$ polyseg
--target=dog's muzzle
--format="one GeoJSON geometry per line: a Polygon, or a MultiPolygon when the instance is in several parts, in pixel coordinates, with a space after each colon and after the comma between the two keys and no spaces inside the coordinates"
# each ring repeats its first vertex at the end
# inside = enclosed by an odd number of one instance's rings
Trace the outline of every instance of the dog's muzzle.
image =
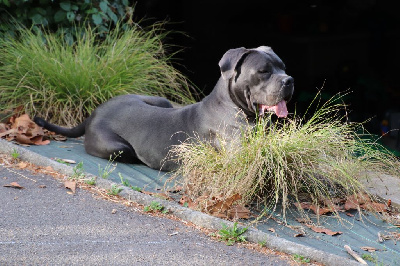
{"type": "Polygon", "coordinates": [[[287,103],[291,98],[293,94],[294,88],[294,80],[292,77],[288,76],[281,80],[281,98],[276,105],[266,105],[258,103],[256,105],[256,109],[258,110],[258,114],[260,117],[264,116],[265,112],[271,112],[275,113],[278,117],[287,117],[288,113],[287,107],[287,103]]]}

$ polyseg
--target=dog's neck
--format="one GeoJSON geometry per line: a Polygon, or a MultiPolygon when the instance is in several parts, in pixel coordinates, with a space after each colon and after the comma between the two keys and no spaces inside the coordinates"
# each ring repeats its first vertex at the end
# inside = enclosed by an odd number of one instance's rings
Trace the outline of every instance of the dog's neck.
{"type": "MultiPolygon", "coordinates": [[[[243,107],[248,103],[245,103],[240,99],[236,96],[231,88],[231,82],[223,79],[224,78],[220,77],[212,92],[208,96],[203,99],[202,103],[207,106],[217,111],[219,109],[223,110],[223,112],[227,112],[231,115],[233,120],[240,121],[246,121],[246,123],[253,123],[255,118],[255,114],[243,107]]],[[[216,113],[215,115],[220,115],[216,113]]]]}

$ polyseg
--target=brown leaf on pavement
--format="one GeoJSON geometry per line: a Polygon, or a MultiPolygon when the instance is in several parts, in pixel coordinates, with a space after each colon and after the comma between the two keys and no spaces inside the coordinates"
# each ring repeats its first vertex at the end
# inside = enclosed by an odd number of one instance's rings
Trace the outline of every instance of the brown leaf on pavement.
{"type": "Polygon", "coordinates": [[[69,189],[73,192],[71,193],[75,193],[76,187],[76,183],[77,182],[68,180],[64,182],[64,184],[65,188],[69,189]]]}
{"type": "Polygon", "coordinates": [[[50,171],[54,171],[54,170],[51,166],[48,166],[44,168],[44,170],[48,171],[52,172],[50,171]]]}
{"type": "Polygon", "coordinates": [[[19,189],[23,189],[25,188],[21,186],[16,182],[11,182],[10,184],[4,185],[2,186],[5,187],[9,187],[19,189]]]}
{"type": "Polygon", "coordinates": [[[17,166],[18,168],[23,169],[27,167],[29,165],[27,164],[29,163],[25,162],[22,161],[18,163],[17,166]]]}

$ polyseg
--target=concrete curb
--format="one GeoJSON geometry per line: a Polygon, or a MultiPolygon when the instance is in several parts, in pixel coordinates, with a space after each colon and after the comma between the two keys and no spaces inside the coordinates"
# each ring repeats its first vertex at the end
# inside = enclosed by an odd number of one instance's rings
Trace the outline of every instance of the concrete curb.
{"type": "MultiPolygon", "coordinates": [[[[265,233],[255,228],[249,228],[245,235],[247,240],[254,243],[265,242],[266,247],[275,250],[290,254],[297,254],[327,265],[360,265],[358,262],[333,254],[316,249],[265,233]]],[[[207,229],[218,230],[222,229],[222,224],[229,226],[233,226],[233,222],[214,217],[207,214],[184,207],[174,202],[163,200],[125,187],[118,195],[142,205],[150,205],[152,201],[156,201],[162,204],[173,215],[185,221],[191,222],[196,225],[207,229]]],[[[7,141],[0,139],[0,153],[6,154],[10,154],[15,150],[20,154],[19,158],[39,166],[50,166],[55,170],[66,175],[73,175],[73,167],[62,164],[7,141]]],[[[105,179],[98,178],[95,185],[101,188],[108,189],[115,183],[105,179]]],[[[90,173],[86,176],[93,176],[90,173]]]]}

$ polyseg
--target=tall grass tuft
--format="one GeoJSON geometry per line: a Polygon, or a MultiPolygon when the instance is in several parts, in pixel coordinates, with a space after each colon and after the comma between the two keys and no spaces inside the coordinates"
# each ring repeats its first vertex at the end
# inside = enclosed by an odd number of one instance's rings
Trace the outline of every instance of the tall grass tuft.
{"type": "Polygon", "coordinates": [[[254,128],[249,128],[243,132],[243,136],[228,144],[227,140],[221,139],[221,149],[217,150],[208,143],[197,139],[186,142],[174,147],[173,153],[180,160],[181,166],[174,174],[172,179],[183,181],[185,191],[192,200],[206,195],[210,198],[214,197],[227,199],[238,193],[242,196],[242,203],[247,204],[258,202],[270,210],[275,210],[279,204],[285,216],[288,207],[293,203],[299,203],[303,201],[303,196],[307,195],[307,200],[319,206],[321,202],[326,203],[337,197],[344,197],[355,194],[360,195],[367,193],[360,181],[361,177],[366,179],[369,172],[382,173],[397,175],[400,165],[399,160],[377,143],[364,138],[355,132],[362,130],[362,124],[356,123],[350,123],[345,121],[344,105],[339,101],[341,97],[337,95],[317,108],[316,112],[308,119],[295,117],[272,123],[270,117],[260,119],[254,128]]]}
{"type": "Polygon", "coordinates": [[[130,93],[163,96],[180,103],[190,103],[194,101],[189,84],[185,77],[170,65],[172,55],[167,55],[165,50],[169,48],[162,43],[168,33],[162,31],[162,24],[156,24],[152,28],[145,30],[137,26],[125,30],[119,25],[101,42],[92,28],[77,29],[79,37],[75,43],[69,45],[62,34],[47,33],[37,34],[26,28],[21,28],[19,32],[19,38],[5,38],[0,40],[0,108],[4,109],[24,105],[27,112],[38,114],[46,118],[50,118],[55,123],[72,126],[82,121],[95,107],[113,96],[130,93]]]}

